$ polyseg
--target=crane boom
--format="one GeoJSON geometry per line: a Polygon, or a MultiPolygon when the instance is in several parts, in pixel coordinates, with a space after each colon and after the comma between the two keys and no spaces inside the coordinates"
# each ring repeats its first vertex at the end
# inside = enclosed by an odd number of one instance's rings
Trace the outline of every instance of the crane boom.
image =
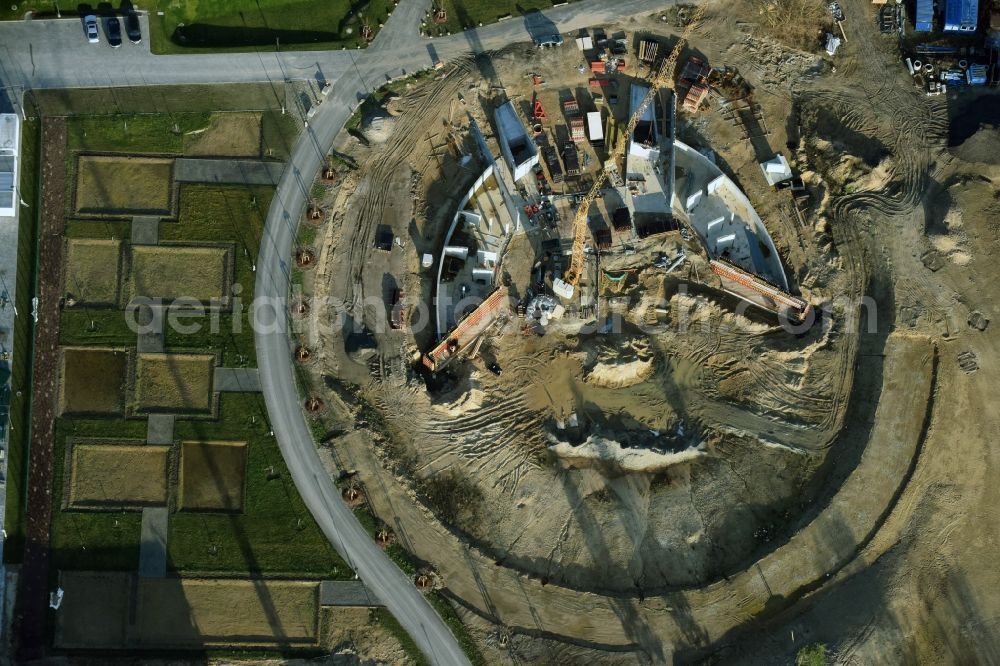
{"type": "MultiPolygon", "coordinates": [[[[563,280],[568,286],[567,292],[571,298],[580,281],[584,266],[584,245],[588,229],[589,208],[599,195],[602,188],[608,177],[608,167],[613,168],[624,154],[628,140],[617,143],[608,157],[605,168],[600,170],[591,188],[579,204],[574,221],[574,239],[570,265],[563,280]]],[[[625,137],[631,137],[643,115],[652,103],[661,88],[667,87],[672,89],[677,60],[686,45],[687,37],[697,24],[704,11],[703,7],[699,7],[693,16],[671,52],[664,60],[651,81],[649,90],[639,106],[629,119],[625,129],[625,137]]]]}

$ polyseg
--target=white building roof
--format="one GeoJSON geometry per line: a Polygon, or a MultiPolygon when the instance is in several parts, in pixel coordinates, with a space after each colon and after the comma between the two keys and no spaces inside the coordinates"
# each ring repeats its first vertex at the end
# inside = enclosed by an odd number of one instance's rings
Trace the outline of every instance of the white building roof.
{"type": "Polygon", "coordinates": [[[19,151],[19,117],[15,114],[0,114],[0,217],[11,217],[16,214],[17,164],[17,158],[19,151]]]}
{"type": "Polygon", "coordinates": [[[0,114],[0,155],[11,155],[16,156],[18,152],[19,140],[19,120],[17,114],[0,114]]]}

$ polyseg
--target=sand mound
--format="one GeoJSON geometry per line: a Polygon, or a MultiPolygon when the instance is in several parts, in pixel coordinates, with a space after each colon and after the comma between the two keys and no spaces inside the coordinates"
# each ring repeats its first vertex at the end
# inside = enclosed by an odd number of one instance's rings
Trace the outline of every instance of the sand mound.
{"type": "Polygon", "coordinates": [[[585,381],[590,384],[606,388],[622,388],[641,383],[652,374],[654,367],[654,360],[649,350],[649,341],[642,338],[632,338],[620,347],[614,348],[603,346],[597,350],[595,362],[587,364],[590,366],[585,375],[585,381]]]}
{"type": "MultiPolygon", "coordinates": [[[[945,214],[938,225],[934,225],[934,231],[928,233],[927,238],[934,250],[953,263],[960,266],[968,265],[972,259],[968,246],[968,235],[965,230],[963,209],[967,203],[966,191],[964,186],[952,187],[949,192],[955,203],[945,214]]],[[[978,193],[980,188],[975,188],[969,192],[978,193]]]]}
{"type": "Polygon", "coordinates": [[[395,123],[395,119],[391,117],[379,116],[375,116],[367,120],[364,127],[364,135],[370,141],[376,143],[382,143],[386,142],[392,133],[395,123]]]}
{"type": "Polygon", "coordinates": [[[586,377],[586,382],[606,388],[622,388],[634,385],[643,381],[649,377],[653,369],[653,363],[651,358],[642,360],[638,359],[626,362],[597,363],[586,377]]]}
{"type": "Polygon", "coordinates": [[[705,455],[704,445],[693,446],[677,452],[659,452],[644,448],[624,448],[616,441],[592,435],[580,445],[573,445],[567,442],[553,439],[553,443],[549,445],[549,450],[567,464],[574,467],[600,466],[604,470],[610,464],[625,472],[657,472],[677,464],[690,461],[705,455]]]}
{"type": "Polygon", "coordinates": [[[949,149],[954,155],[965,162],[974,163],[1000,164],[1000,127],[982,124],[978,130],[960,144],[949,149]]]}
{"type": "Polygon", "coordinates": [[[476,385],[458,395],[455,400],[451,401],[436,403],[431,406],[436,412],[450,416],[459,416],[482,408],[485,397],[483,390],[476,385]]]}
{"type": "Polygon", "coordinates": [[[773,329],[769,325],[755,322],[743,315],[734,313],[720,306],[712,300],[703,296],[694,296],[683,293],[677,293],[670,298],[670,309],[678,323],[683,324],[694,330],[699,330],[695,327],[703,325],[719,325],[720,321],[722,325],[751,334],[761,334],[773,329]]]}

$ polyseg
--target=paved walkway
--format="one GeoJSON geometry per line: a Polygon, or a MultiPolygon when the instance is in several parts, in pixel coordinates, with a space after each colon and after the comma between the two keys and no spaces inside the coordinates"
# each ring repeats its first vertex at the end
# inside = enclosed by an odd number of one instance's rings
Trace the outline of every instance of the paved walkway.
{"type": "Polygon", "coordinates": [[[369,607],[384,606],[375,595],[371,593],[361,580],[353,581],[322,581],[320,585],[319,602],[321,606],[362,607],[369,607]]]}
{"type": "Polygon", "coordinates": [[[136,216],[132,218],[131,229],[131,245],[154,245],[158,244],[158,231],[160,222],[160,218],[156,216],[136,216]]]}
{"type": "Polygon", "coordinates": [[[149,414],[147,421],[147,436],[146,440],[147,444],[171,445],[174,441],[174,432],[175,416],[170,414],[149,414]]]}
{"type": "Polygon", "coordinates": [[[176,159],[174,166],[174,179],[179,182],[212,183],[246,185],[275,185],[279,180],[284,167],[284,163],[246,160],[197,159],[176,159]]]}
{"type": "Polygon", "coordinates": [[[261,387],[257,368],[227,368],[215,367],[213,387],[216,392],[261,392],[261,387]]]}
{"type": "Polygon", "coordinates": [[[164,311],[163,307],[156,307],[141,305],[136,313],[136,320],[140,327],[137,336],[137,353],[162,353],[164,349],[164,337],[163,333],[164,311]]]}
{"type": "Polygon", "coordinates": [[[139,565],[138,572],[140,577],[147,578],[163,578],[166,574],[168,523],[168,507],[147,507],[142,510],[139,565]]]}

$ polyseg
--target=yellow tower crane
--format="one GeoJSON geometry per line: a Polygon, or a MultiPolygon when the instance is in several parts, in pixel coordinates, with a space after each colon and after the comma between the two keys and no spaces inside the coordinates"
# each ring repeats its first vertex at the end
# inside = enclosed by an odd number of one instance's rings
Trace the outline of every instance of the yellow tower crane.
{"type": "Polygon", "coordinates": [[[704,7],[699,7],[694,13],[670,54],[664,60],[650,82],[650,89],[640,105],[629,119],[624,132],[624,138],[615,145],[606,163],[606,168],[600,170],[591,189],[579,204],[574,221],[574,240],[570,265],[562,281],[564,285],[554,285],[554,290],[561,296],[568,299],[572,298],[579,284],[584,267],[584,245],[588,231],[588,222],[589,208],[599,195],[611,169],[617,168],[617,162],[621,159],[628,144],[628,137],[632,136],[643,115],[652,103],[661,88],[666,87],[673,90],[676,64],[687,42],[688,37],[698,24],[704,12],[704,7]]]}

